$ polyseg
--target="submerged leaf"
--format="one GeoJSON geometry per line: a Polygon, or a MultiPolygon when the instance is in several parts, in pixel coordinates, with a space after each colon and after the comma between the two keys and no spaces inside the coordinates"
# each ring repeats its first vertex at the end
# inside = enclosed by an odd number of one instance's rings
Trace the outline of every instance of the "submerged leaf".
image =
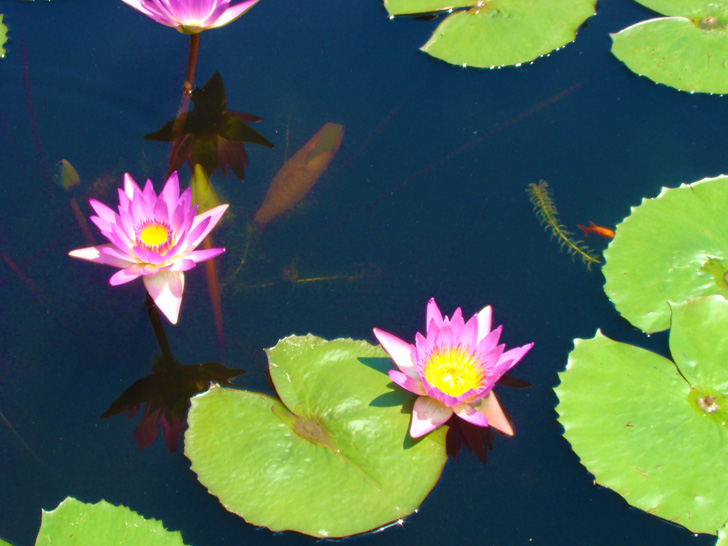
{"type": "Polygon", "coordinates": [[[54,182],[66,191],[70,191],[74,188],[80,186],[80,178],[76,170],[66,159],[61,159],[56,165],[56,169],[54,175],[54,182]]]}
{"type": "Polygon", "coordinates": [[[200,481],[228,509],[256,525],[263,525],[274,531],[292,530],[318,537],[341,537],[375,529],[413,513],[436,483],[445,462],[445,427],[418,441],[406,440],[414,396],[394,388],[386,372],[392,364],[381,347],[349,339],[327,341],[311,335],[287,337],[268,351],[271,377],[281,400],[259,393],[218,387],[193,398],[184,448],[200,481]]]}

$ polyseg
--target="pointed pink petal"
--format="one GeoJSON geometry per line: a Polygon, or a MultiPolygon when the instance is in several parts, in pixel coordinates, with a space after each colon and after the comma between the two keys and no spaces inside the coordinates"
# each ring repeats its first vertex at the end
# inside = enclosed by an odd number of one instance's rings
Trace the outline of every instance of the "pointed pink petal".
{"type": "Polygon", "coordinates": [[[130,173],[125,173],[124,178],[124,193],[131,202],[134,198],[135,193],[141,195],[142,191],[133,179],[129,174],[130,173]]]}
{"type": "Polygon", "coordinates": [[[132,265],[121,270],[116,273],[110,278],[109,282],[112,286],[116,286],[130,282],[136,279],[141,276],[141,272],[142,266],[139,264],[132,264],[132,265]]]}
{"type": "Polygon", "coordinates": [[[458,337],[459,343],[465,347],[475,348],[477,344],[478,325],[477,316],[473,316],[464,325],[458,337]]]}
{"type": "Polygon", "coordinates": [[[414,404],[410,429],[410,434],[412,438],[418,438],[437,428],[443,424],[452,416],[453,410],[428,397],[422,396],[417,398],[414,404]]]}
{"type": "MultiPolygon", "coordinates": [[[[164,218],[172,224],[173,217],[179,198],[179,180],[176,170],[169,177],[163,189],[158,198],[155,210],[161,205],[160,202],[164,204],[165,211],[164,218]]],[[[176,228],[172,227],[173,231],[176,228]]]]}
{"type": "Polygon", "coordinates": [[[190,259],[186,259],[178,259],[174,261],[168,271],[186,271],[191,269],[196,266],[196,262],[190,259]]]}
{"type": "Polygon", "coordinates": [[[410,378],[400,371],[394,370],[389,370],[388,373],[389,377],[398,385],[408,391],[421,396],[425,396],[426,394],[423,384],[419,379],[410,378]]]}
{"type": "Polygon", "coordinates": [[[176,324],[178,319],[184,285],[184,274],[181,272],[161,271],[154,276],[143,276],[144,283],[150,295],[161,312],[169,319],[172,324],[176,324]]]}
{"type": "Polygon", "coordinates": [[[114,245],[107,245],[99,249],[101,254],[113,258],[117,258],[121,263],[125,263],[126,265],[118,267],[127,267],[135,263],[136,263],[133,256],[114,245]]]}
{"type": "Polygon", "coordinates": [[[152,183],[150,179],[147,179],[143,192],[144,202],[148,208],[150,212],[151,212],[155,203],[157,199],[157,195],[155,191],[152,183]]]}
{"type": "Polygon", "coordinates": [[[417,380],[419,376],[414,366],[412,358],[412,346],[399,338],[393,335],[375,328],[372,331],[379,342],[392,359],[397,367],[406,375],[417,380]]]}
{"type": "Polygon", "coordinates": [[[93,199],[89,199],[89,203],[99,217],[106,221],[110,223],[116,223],[116,219],[117,217],[115,212],[107,206],[100,202],[92,198],[93,199]]]}
{"type": "Polygon", "coordinates": [[[482,353],[486,354],[490,352],[497,346],[502,329],[502,326],[500,326],[490,332],[487,336],[483,337],[479,336],[480,340],[478,343],[478,350],[482,353]]]}
{"type": "Polygon", "coordinates": [[[510,436],[514,434],[513,428],[504,413],[494,393],[492,392],[484,398],[476,405],[474,405],[475,409],[486,417],[488,422],[488,425],[510,436]]]}
{"type": "Polygon", "coordinates": [[[438,306],[437,305],[434,298],[431,298],[428,302],[427,306],[426,315],[426,332],[429,336],[430,327],[433,320],[436,327],[439,328],[443,322],[443,318],[438,306]]]}
{"type": "Polygon", "coordinates": [[[210,249],[196,250],[184,256],[187,259],[194,261],[195,263],[199,263],[216,257],[220,255],[225,252],[225,248],[212,248],[210,249]]]}
{"type": "Polygon", "coordinates": [[[461,308],[457,308],[453,314],[452,318],[449,319],[449,322],[456,338],[458,337],[460,332],[464,326],[464,321],[461,308]]]}
{"type": "Polygon", "coordinates": [[[238,18],[253,6],[259,0],[249,0],[235,6],[231,7],[213,24],[211,28],[216,28],[227,24],[238,18]]]}
{"type": "Polygon", "coordinates": [[[229,205],[225,204],[213,208],[195,217],[192,225],[191,232],[186,244],[186,248],[193,248],[197,247],[216,225],[229,205]],[[192,231],[208,218],[210,219],[208,224],[201,234],[195,234],[194,240],[192,237],[192,231]]]}
{"type": "Polygon", "coordinates": [[[534,344],[533,342],[517,348],[515,348],[505,352],[500,356],[499,360],[499,364],[508,360],[514,361],[508,366],[508,370],[509,369],[516,365],[531,348],[532,348],[534,344]]]}
{"type": "Polygon", "coordinates": [[[113,247],[108,243],[107,245],[102,245],[73,250],[69,252],[70,256],[95,262],[122,268],[128,267],[132,262],[123,260],[109,255],[102,252],[103,248],[113,247]]]}
{"type": "Polygon", "coordinates": [[[486,337],[490,332],[492,324],[492,310],[491,306],[486,306],[477,314],[478,320],[478,339],[480,340],[486,337]]]}
{"type": "Polygon", "coordinates": [[[488,420],[486,416],[475,410],[471,404],[463,403],[453,408],[456,415],[464,420],[477,426],[484,427],[488,426],[488,420]]]}

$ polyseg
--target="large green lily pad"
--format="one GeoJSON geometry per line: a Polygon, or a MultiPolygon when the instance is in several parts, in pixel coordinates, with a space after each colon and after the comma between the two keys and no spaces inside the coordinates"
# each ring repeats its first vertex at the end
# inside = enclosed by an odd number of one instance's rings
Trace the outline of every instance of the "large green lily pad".
{"type": "Polygon", "coordinates": [[[412,14],[450,10],[463,7],[469,9],[453,12],[439,25],[429,40],[421,49],[432,56],[452,64],[482,68],[492,68],[529,62],[565,45],[574,40],[578,29],[584,21],[595,13],[596,0],[489,0],[474,0],[453,3],[446,0],[385,0],[384,4],[390,15],[412,14]]]}
{"type": "Polygon", "coordinates": [[[0,58],[4,58],[6,51],[4,48],[4,45],[7,41],[7,33],[8,29],[6,25],[3,23],[3,19],[4,15],[0,13],[0,58]]]}
{"type": "Polygon", "coordinates": [[[168,532],[160,521],[143,517],[124,506],[115,506],[103,500],[95,504],[85,504],[69,496],[54,510],[43,513],[40,531],[35,546],[184,546],[180,532],[168,532]]]}
{"type": "Polygon", "coordinates": [[[716,2],[712,0],[646,0],[639,2],[659,12],[671,16],[641,22],[612,35],[612,53],[634,72],[647,77],[654,81],[685,91],[723,94],[728,92],[728,67],[725,62],[728,57],[728,7],[725,2],[716,2]]]}
{"type": "Polygon", "coordinates": [[[707,178],[692,184],[684,184],[674,189],[663,188],[659,196],[653,199],[644,199],[617,227],[615,237],[604,252],[605,264],[602,271],[606,279],[604,291],[625,319],[647,333],[663,330],[669,327],[670,315],[668,301],[684,301],[694,297],[713,294],[728,295],[726,276],[728,269],[728,223],[725,218],[728,207],[728,177],[721,176],[716,178],[707,178]]]}
{"type": "Polygon", "coordinates": [[[684,526],[694,532],[715,534],[728,522],[728,489],[721,485],[728,483],[728,387],[725,364],[728,360],[728,342],[724,333],[728,327],[728,302],[721,297],[711,296],[672,305],[673,324],[670,336],[670,347],[674,362],[646,350],[611,340],[598,331],[592,340],[577,339],[568,360],[567,370],[560,374],[561,384],[555,389],[559,400],[557,411],[567,439],[583,463],[599,483],[615,490],[634,506],[684,526]]]}
{"type": "Polygon", "coordinates": [[[728,17],[728,3],[723,0],[716,1],[714,0],[634,0],[638,3],[658,13],[668,16],[678,16],[696,19],[707,16],[713,16],[721,18],[728,17]]]}
{"type": "Polygon", "coordinates": [[[381,347],[349,339],[329,341],[311,335],[286,337],[268,352],[270,374],[281,401],[263,394],[226,388],[214,388],[192,399],[184,448],[201,483],[228,509],[256,525],[263,525],[274,531],[291,530],[319,537],[341,537],[374,529],[413,513],[437,482],[445,462],[445,430],[439,430],[414,443],[407,435],[413,396],[393,386],[386,373],[392,363],[381,347]]]}

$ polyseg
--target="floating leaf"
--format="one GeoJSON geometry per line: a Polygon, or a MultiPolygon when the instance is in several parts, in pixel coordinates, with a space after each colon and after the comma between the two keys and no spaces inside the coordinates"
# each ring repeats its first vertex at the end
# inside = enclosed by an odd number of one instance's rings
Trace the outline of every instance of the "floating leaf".
{"type": "Polygon", "coordinates": [[[686,17],[696,19],[707,16],[714,16],[720,18],[728,17],[728,5],[724,2],[717,2],[714,0],[634,0],[638,3],[662,15],[686,17]]]}
{"type": "Polygon", "coordinates": [[[381,347],[349,339],[326,341],[311,335],[286,337],[268,351],[271,377],[281,401],[260,393],[217,387],[192,399],[184,448],[199,479],[226,508],[256,525],[263,525],[274,531],[292,530],[319,537],[341,537],[374,529],[413,513],[436,483],[445,463],[444,430],[438,430],[419,441],[411,441],[407,435],[414,396],[394,388],[385,371],[392,365],[381,347]]]}
{"type": "Polygon", "coordinates": [[[578,29],[584,21],[595,13],[596,0],[503,0],[475,0],[454,4],[445,0],[385,0],[384,4],[390,15],[414,14],[441,11],[450,11],[454,8],[470,8],[450,14],[437,28],[422,50],[435,57],[452,64],[485,68],[491,68],[528,62],[559,48],[574,40],[578,29]]]}
{"type": "Polygon", "coordinates": [[[725,363],[728,359],[728,340],[725,335],[728,324],[728,302],[716,295],[673,305],[673,325],[670,335],[670,347],[674,362],[646,350],[611,340],[598,332],[592,340],[577,339],[565,371],[560,374],[561,384],[555,389],[559,400],[557,410],[568,440],[586,468],[595,476],[597,482],[618,492],[632,505],[686,527],[694,532],[715,534],[727,521],[728,490],[718,485],[728,483],[728,384],[725,373],[725,363]]]}
{"type": "Polygon", "coordinates": [[[0,14],[0,58],[4,58],[6,51],[3,46],[7,41],[7,34],[8,28],[3,22],[4,14],[0,14]]]}
{"type": "Polygon", "coordinates": [[[611,35],[613,40],[612,53],[631,70],[652,80],[684,91],[722,94],[728,92],[728,83],[725,78],[726,62],[728,58],[728,4],[711,0],[640,0],[641,4],[668,17],[644,21],[611,35]]]}
{"type": "Polygon", "coordinates": [[[654,19],[639,23],[612,35],[612,53],[631,70],[652,80],[683,91],[721,94],[728,93],[728,81],[725,76],[726,70],[725,60],[728,59],[728,34],[724,23],[715,18],[707,17],[696,20],[680,17],[654,19]]]}
{"type": "Polygon", "coordinates": [[[653,199],[644,199],[617,228],[616,235],[604,253],[606,264],[601,268],[606,280],[604,290],[622,316],[635,326],[649,333],[669,328],[670,311],[667,301],[683,301],[699,296],[714,294],[727,295],[725,277],[728,261],[728,226],[725,215],[728,205],[728,177],[722,176],[715,178],[707,178],[692,184],[686,184],[674,189],[663,188],[659,196],[653,199]]]}
{"type": "Polygon", "coordinates": [[[180,532],[168,532],[160,521],[152,519],[146,519],[125,506],[115,506],[103,500],[95,504],[86,504],[68,496],[55,510],[43,512],[41,527],[35,546],[184,546],[180,532]]]}

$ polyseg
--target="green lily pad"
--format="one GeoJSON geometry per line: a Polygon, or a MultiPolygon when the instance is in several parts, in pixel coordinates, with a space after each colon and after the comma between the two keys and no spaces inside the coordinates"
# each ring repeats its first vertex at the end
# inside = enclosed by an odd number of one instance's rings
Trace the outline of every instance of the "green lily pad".
{"type": "Polygon", "coordinates": [[[437,28],[429,40],[421,49],[432,56],[452,64],[482,68],[492,68],[529,62],[565,45],[574,40],[578,29],[584,21],[595,13],[596,0],[501,0],[474,0],[454,4],[445,0],[385,0],[385,6],[391,15],[412,14],[450,10],[463,7],[470,8],[450,14],[437,28]]]}
{"type": "Polygon", "coordinates": [[[184,448],[200,481],[228,509],[253,524],[265,526],[274,531],[292,530],[318,537],[342,537],[378,528],[412,513],[436,484],[445,462],[445,430],[438,430],[414,443],[407,435],[414,396],[394,387],[386,373],[392,363],[381,347],[349,339],[329,341],[310,335],[287,337],[267,351],[272,379],[281,401],[263,394],[227,388],[214,388],[192,399],[184,448]]]}
{"type": "Polygon", "coordinates": [[[722,1],[717,3],[715,0],[634,0],[638,3],[660,14],[668,16],[678,16],[699,19],[702,17],[713,16],[720,18],[728,17],[728,4],[722,1]]]}
{"type": "Polygon", "coordinates": [[[673,189],[663,188],[659,196],[653,199],[644,199],[617,227],[615,237],[603,254],[606,262],[602,270],[606,280],[604,291],[624,318],[637,327],[649,333],[669,328],[670,314],[668,301],[682,301],[705,295],[728,295],[728,286],[725,280],[728,269],[728,224],[725,219],[728,208],[728,177],[721,176],[716,178],[707,178],[692,184],[685,184],[673,189]]]}
{"type": "Polygon", "coordinates": [[[6,51],[3,46],[7,41],[7,34],[8,28],[3,22],[4,14],[0,14],[0,58],[4,58],[6,51]]]}
{"type": "Polygon", "coordinates": [[[0,546],[14,546],[8,542],[4,541],[5,540],[0,539],[0,546]]]}
{"type": "Polygon", "coordinates": [[[585,466],[601,484],[615,490],[632,505],[686,527],[694,532],[716,534],[727,522],[728,489],[717,485],[728,483],[728,384],[725,377],[725,363],[728,359],[728,345],[724,333],[728,327],[728,302],[721,297],[711,296],[673,305],[673,327],[670,334],[670,347],[674,362],[646,350],[611,340],[598,332],[592,340],[577,339],[565,371],[560,374],[561,383],[555,390],[559,400],[557,411],[567,439],[585,466]]]}
{"type": "Polygon", "coordinates": [[[168,532],[160,521],[152,519],[146,519],[125,506],[115,506],[103,500],[95,504],[86,504],[68,496],[55,510],[43,513],[40,531],[36,542],[36,546],[158,546],[184,546],[180,532],[168,532]]]}
{"type": "Polygon", "coordinates": [[[728,53],[728,5],[724,2],[685,0],[642,0],[641,4],[658,12],[670,16],[641,22],[612,35],[612,53],[631,70],[652,80],[685,91],[723,94],[728,92],[728,82],[726,77],[728,53]]]}

